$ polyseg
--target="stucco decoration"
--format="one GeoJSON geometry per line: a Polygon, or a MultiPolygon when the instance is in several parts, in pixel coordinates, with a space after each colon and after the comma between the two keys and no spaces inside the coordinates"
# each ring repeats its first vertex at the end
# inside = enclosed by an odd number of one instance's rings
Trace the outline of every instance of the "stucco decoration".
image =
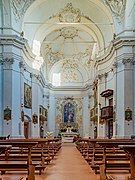
{"type": "Polygon", "coordinates": [[[115,16],[119,21],[120,23],[121,19],[122,17],[123,19],[126,4],[126,0],[103,0],[106,5],[109,6],[110,9],[115,16]]]}
{"type": "Polygon", "coordinates": [[[14,58],[6,57],[0,60],[0,64],[8,65],[12,65],[14,62],[14,58]]]}
{"type": "Polygon", "coordinates": [[[92,55],[92,48],[90,45],[89,48],[86,49],[84,53],[82,52],[80,52],[72,57],[74,57],[74,59],[78,59],[78,61],[80,61],[84,66],[85,64],[88,69],[91,63],[91,61],[93,61],[91,57],[92,55]]]}
{"type": "Polygon", "coordinates": [[[78,30],[76,28],[72,27],[66,27],[65,29],[65,27],[60,30],[60,35],[64,37],[65,38],[73,38],[79,34],[77,34],[78,30]]]}
{"type": "Polygon", "coordinates": [[[62,22],[68,22],[72,23],[73,22],[74,23],[82,21],[81,20],[81,13],[80,9],[75,9],[72,5],[72,3],[68,3],[65,7],[66,8],[62,9],[58,16],[59,16],[59,21],[62,22]]]}
{"type": "Polygon", "coordinates": [[[28,8],[35,0],[12,0],[11,2],[13,10],[13,12],[16,18],[16,22],[17,21],[22,17],[23,17],[23,16],[28,8]]]}
{"type": "Polygon", "coordinates": [[[74,70],[78,69],[78,65],[77,62],[73,61],[71,60],[73,59],[65,59],[63,63],[62,70],[62,81],[65,82],[75,82],[79,81],[79,78],[77,72],[74,70]]]}
{"type": "Polygon", "coordinates": [[[76,61],[75,60],[74,58],[74,62],[72,58],[66,58],[65,60],[64,58],[63,67],[61,68],[65,69],[69,69],[70,68],[74,69],[78,69],[78,65],[76,61]]]}
{"type": "Polygon", "coordinates": [[[75,109],[75,123],[79,124],[78,125],[79,133],[83,132],[82,131],[83,122],[82,121],[82,117],[83,113],[82,108],[82,98],[73,98],[66,97],[62,98],[56,98],[56,121],[55,121],[56,123],[55,124],[56,130],[60,130],[60,127],[61,123],[64,123],[64,115],[63,108],[66,103],[70,102],[74,105],[75,109]]]}
{"type": "Polygon", "coordinates": [[[50,68],[57,62],[61,60],[68,59],[72,59],[72,61],[74,61],[78,60],[78,62],[81,62],[84,66],[85,64],[88,69],[91,64],[92,59],[91,58],[92,52],[92,48],[90,47],[86,49],[84,53],[83,52],[79,52],[76,54],[74,54],[69,57],[68,58],[65,54],[64,56],[64,53],[57,52],[53,52],[52,48],[50,44],[46,44],[44,48],[45,48],[44,51],[44,55],[43,55],[45,58],[47,62],[49,68],[50,68]]]}
{"type": "Polygon", "coordinates": [[[50,44],[46,44],[44,54],[44,56],[46,60],[49,65],[49,67],[53,67],[51,66],[53,65],[57,62],[63,58],[63,55],[58,52],[54,53],[53,51],[52,53],[52,48],[50,44]]]}

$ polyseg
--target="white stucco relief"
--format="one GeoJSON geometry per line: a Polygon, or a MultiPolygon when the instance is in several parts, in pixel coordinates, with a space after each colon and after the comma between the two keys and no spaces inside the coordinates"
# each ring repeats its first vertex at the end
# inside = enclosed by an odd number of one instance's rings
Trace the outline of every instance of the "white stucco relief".
{"type": "Polygon", "coordinates": [[[125,10],[126,2],[126,0],[101,0],[108,6],[109,6],[110,9],[115,16],[117,20],[118,18],[118,20],[120,23],[122,18],[123,18],[125,10]]]}
{"type": "Polygon", "coordinates": [[[11,2],[13,10],[13,12],[15,16],[17,21],[22,17],[23,17],[23,16],[28,8],[35,0],[12,0],[11,2]]]}

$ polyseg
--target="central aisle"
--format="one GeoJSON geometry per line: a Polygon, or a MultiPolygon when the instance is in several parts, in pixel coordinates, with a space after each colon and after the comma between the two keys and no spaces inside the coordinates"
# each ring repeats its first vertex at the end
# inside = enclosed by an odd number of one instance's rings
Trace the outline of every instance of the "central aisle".
{"type": "Polygon", "coordinates": [[[74,143],[63,143],[60,151],[55,158],[46,169],[44,173],[45,180],[99,180],[99,175],[95,175],[88,164],[87,163],[83,158],[80,153],[77,149],[74,143]]]}

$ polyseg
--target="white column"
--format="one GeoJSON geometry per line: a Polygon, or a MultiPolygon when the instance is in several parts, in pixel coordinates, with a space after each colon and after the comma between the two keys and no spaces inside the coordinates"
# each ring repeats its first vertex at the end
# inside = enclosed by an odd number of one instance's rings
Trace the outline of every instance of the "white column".
{"type": "MultiPolygon", "coordinates": [[[[117,130],[117,137],[119,138],[130,137],[133,133],[133,120],[129,122],[125,120],[125,111],[128,107],[133,111],[133,68],[132,61],[134,60],[126,58],[128,59],[123,59],[121,63],[120,61],[118,64],[117,79],[116,89],[117,97],[116,104],[117,104],[116,108],[116,112],[117,130]]],[[[133,113],[134,115],[134,112],[132,112],[133,113]]]]}
{"type": "Polygon", "coordinates": [[[90,121],[89,110],[88,106],[89,102],[89,98],[87,95],[85,98],[84,96],[83,103],[83,137],[89,137],[90,135],[90,121]]]}
{"type": "Polygon", "coordinates": [[[54,97],[50,95],[49,98],[49,104],[50,106],[48,110],[48,130],[51,132],[53,132],[53,135],[56,136],[56,135],[55,132],[56,134],[55,129],[55,112],[56,114],[55,108],[55,104],[56,100],[55,97],[54,97]]]}
{"type": "MultiPolygon", "coordinates": [[[[104,98],[100,96],[100,93],[106,89],[106,82],[105,84],[106,78],[104,74],[100,74],[102,75],[98,75],[98,103],[100,103],[102,108],[103,107],[105,106],[105,100],[104,98]]],[[[97,134],[98,138],[103,138],[107,135],[105,134],[106,132],[105,127],[105,123],[106,122],[102,123],[101,124],[102,120],[100,120],[101,112],[100,108],[98,105],[98,110],[99,114],[98,119],[98,127],[97,132],[98,130],[97,134]]]]}

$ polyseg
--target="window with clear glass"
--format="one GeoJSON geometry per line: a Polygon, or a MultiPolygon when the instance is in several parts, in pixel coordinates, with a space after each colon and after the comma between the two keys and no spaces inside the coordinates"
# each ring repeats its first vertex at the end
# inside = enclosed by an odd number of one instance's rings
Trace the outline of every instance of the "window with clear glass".
{"type": "Polygon", "coordinates": [[[56,86],[60,86],[61,78],[61,73],[53,73],[53,85],[56,86]]]}

